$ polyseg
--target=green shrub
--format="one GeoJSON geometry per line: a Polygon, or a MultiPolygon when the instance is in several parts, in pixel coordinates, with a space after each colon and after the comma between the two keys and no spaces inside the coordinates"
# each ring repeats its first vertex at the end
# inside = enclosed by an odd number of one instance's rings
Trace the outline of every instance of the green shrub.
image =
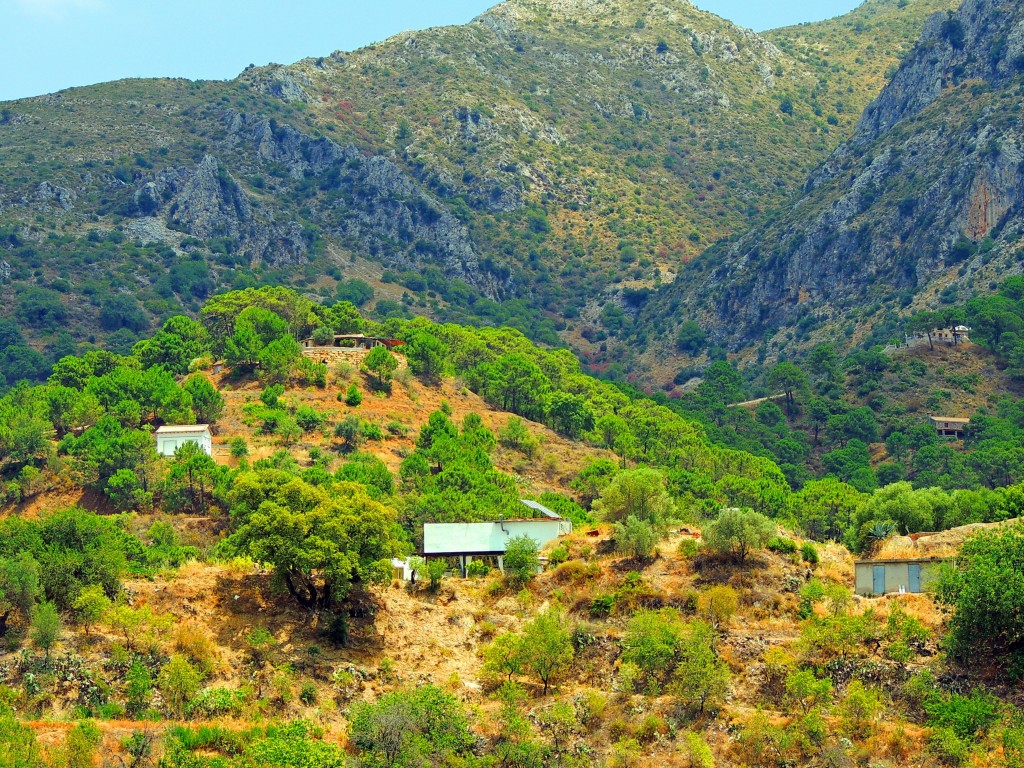
{"type": "Polygon", "coordinates": [[[549,563],[556,566],[562,564],[568,559],[569,553],[568,549],[565,545],[560,545],[553,549],[549,554],[549,563]]]}
{"type": "Polygon", "coordinates": [[[653,715],[648,715],[635,730],[635,738],[641,744],[649,744],[659,737],[659,736],[668,732],[668,726],[664,719],[653,715]]]}
{"type": "Polygon", "coordinates": [[[800,548],[802,560],[813,566],[818,564],[820,560],[817,548],[812,542],[806,541],[801,544],[800,548]]]}
{"type": "Polygon", "coordinates": [[[623,554],[638,560],[648,560],[653,553],[657,542],[657,533],[651,524],[631,514],[624,522],[619,522],[615,524],[614,540],[617,551],[623,554]]]}
{"type": "Polygon", "coordinates": [[[943,764],[957,766],[965,764],[970,758],[970,745],[964,739],[960,738],[952,728],[942,727],[933,730],[928,740],[928,751],[939,759],[943,764]]]}
{"type": "Polygon", "coordinates": [[[430,588],[435,591],[438,589],[447,569],[447,562],[442,558],[436,558],[427,562],[426,567],[427,575],[430,581],[430,588]]]}
{"type": "Polygon", "coordinates": [[[185,710],[188,715],[194,717],[205,717],[209,718],[227,715],[239,715],[247,701],[249,697],[249,691],[245,689],[229,689],[221,687],[203,688],[187,702],[185,710]]]}
{"type": "Polygon", "coordinates": [[[591,601],[589,611],[591,616],[595,618],[601,618],[609,616],[614,608],[615,598],[613,594],[602,594],[594,597],[591,601]]]}
{"type": "Polygon", "coordinates": [[[314,705],[318,699],[318,695],[316,687],[312,682],[304,682],[300,690],[299,698],[302,703],[308,706],[314,705]]]}
{"type": "Polygon", "coordinates": [[[326,364],[304,357],[300,357],[297,363],[297,369],[302,379],[309,384],[321,388],[325,387],[327,383],[328,368],[326,364]]]}
{"type": "MultiPolygon", "coordinates": [[[[363,397],[356,383],[351,382],[344,396],[344,401],[347,406],[354,407],[359,406],[362,402],[363,397]]],[[[343,399],[340,393],[339,394],[339,399],[343,399]]]]}
{"type": "Polygon", "coordinates": [[[699,553],[701,546],[699,541],[691,538],[684,538],[678,543],[676,551],[678,556],[684,558],[691,559],[699,553]]]}
{"type": "Polygon", "coordinates": [[[247,443],[244,437],[240,436],[234,436],[230,442],[230,454],[233,458],[242,459],[248,455],[249,451],[247,443]]]}
{"type": "Polygon", "coordinates": [[[714,768],[714,758],[709,746],[699,733],[687,732],[684,737],[683,751],[687,755],[691,768],[714,768]]]}
{"type": "Polygon", "coordinates": [[[326,416],[309,405],[301,405],[296,410],[294,417],[295,421],[303,432],[309,433],[320,429],[326,421],[326,416]]]}
{"type": "Polygon", "coordinates": [[[798,550],[797,544],[793,540],[786,538],[775,536],[766,545],[767,549],[777,553],[790,555],[795,554],[798,550]]]}
{"type": "Polygon", "coordinates": [[[376,422],[363,421],[361,427],[361,433],[367,440],[380,441],[384,439],[384,434],[380,426],[376,422]]]}
{"type": "Polygon", "coordinates": [[[531,579],[537,572],[539,565],[539,557],[537,543],[526,534],[511,538],[507,543],[503,561],[504,568],[507,578],[514,583],[523,583],[531,579]]]}
{"type": "Polygon", "coordinates": [[[959,739],[972,740],[985,734],[998,721],[1000,714],[1000,704],[997,698],[987,692],[975,691],[967,696],[956,694],[946,695],[935,693],[924,702],[923,707],[926,713],[928,726],[939,729],[950,729],[959,739]]]}
{"type": "Polygon", "coordinates": [[[94,755],[102,739],[102,733],[95,723],[89,721],[85,721],[76,724],[68,733],[66,740],[67,762],[68,768],[91,768],[94,764],[94,755]]]}

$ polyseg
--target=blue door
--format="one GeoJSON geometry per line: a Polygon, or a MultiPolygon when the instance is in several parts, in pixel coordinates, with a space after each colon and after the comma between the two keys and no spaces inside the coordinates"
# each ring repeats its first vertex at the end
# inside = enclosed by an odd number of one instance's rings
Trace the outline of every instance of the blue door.
{"type": "Polygon", "coordinates": [[[885,565],[875,565],[873,568],[873,594],[880,595],[885,593],[885,565]]]}
{"type": "Polygon", "coordinates": [[[912,593],[917,593],[921,592],[921,564],[910,564],[908,567],[909,571],[908,578],[909,582],[908,591],[912,593]]]}

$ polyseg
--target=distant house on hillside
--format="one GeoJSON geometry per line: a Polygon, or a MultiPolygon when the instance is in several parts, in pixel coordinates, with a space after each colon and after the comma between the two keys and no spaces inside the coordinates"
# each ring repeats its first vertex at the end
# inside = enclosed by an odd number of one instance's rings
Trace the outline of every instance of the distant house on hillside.
{"type": "Polygon", "coordinates": [[[937,577],[938,567],[945,561],[940,558],[918,558],[916,559],[895,559],[861,560],[855,561],[855,591],[857,595],[872,596],[894,593],[921,593],[937,577]]]}
{"type": "Polygon", "coordinates": [[[338,334],[333,337],[333,342],[329,344],[319,344],[311,337],[301,340],[302,349],[315,349],[336,347],[341,348],[371,349],[377,346],[384,346],[390,350],[405,344],[403,340],[379,337],[369,337],[362,334],[338,334]]]}
{"type": "Polygon", "coordinates": [[[961,325],[937,328],[924,332],[918,332],[912,337],[907,337],[907,346],[913,346],[912,341],[915,340],[919,343],[926,340],[932,343],[940,343],[952,346],[964,343],[970,341],[969,336],[971,328],[961,325]]]}
{"type": "Polygon", "coordinates": [[[563,535],[571,533],[573,524],[541,504],[530,500],[520,500],[524,505],[541,514],[540,518],[501,519],[493,522],[471,523],[425,523],[423,531],[423,555],[426,559],[457,557],[463,576],[474,558],[493,559],[500,570],[503,570],[503,558],[509,541],[513,538],[525,535],[533,539],[539,549],[563,535]]]}
{"type": "Polygon", "coordinates": [[[195,443],[208,455],[212,455],[212,435],[209,425],[203,424],[196,425],[167,425],[159,427],[155,432],[156,446],[157,453],[162,456],[173,456],[178,448],[187,443],[195,443]]]}
{"type": "Polygon", "coordinates": [[[940,328],[932,332],[933,340],[952,345],[963,343],[969,341],[969,336],[970,328],[962,325],[958,325],[951,328],[940,328]]]}
{"type": "Polygon", "coordinates": [[[937,431],[939,436],[960,439],[964,438],[964,433],[967,426],[970,422],[970,418],[958,417],[936,416],[929,416],[930,421],[937,431]]]}

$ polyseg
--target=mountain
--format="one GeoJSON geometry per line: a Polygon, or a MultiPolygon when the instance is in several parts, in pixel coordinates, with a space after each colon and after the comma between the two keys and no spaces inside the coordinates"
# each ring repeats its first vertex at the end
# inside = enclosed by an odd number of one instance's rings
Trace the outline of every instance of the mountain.
{"type": "Polygon", "coordinates": [[[929,13],[948,0],[872,0],[846,18],[758,35],[680,1],[653,5],[637,0],[508,0],[465,26],[405,33],[378,45],[283,66],[251,67],[230,83],[131,79],[3,104],[0,113],[0,277],[4,308],[34,348],[56,356],[87,340],[125,349],[148,327],[183,308],[193,312],[215,288],[265,284],[293,285],[319,298],[342,297],[375,305],[379,317],[417,313],[458,321],[512,325],[549,344],[569,343],[600,361],[606,335],[627,331],[652,288],[671,279],[709,243],[746,228],[790,199],[808,173],[839,145],[929,13]]]}
{"type": "Polygon", "coordinates": [[[738,351],[762,341],[762,354],[775,354],[792,342],[878,339],[880,333],[893,332],[900,310],[938,307],[992,292],[999,278],[1019,272],[1024,220],[1021,192],[1024,181],[1024,138],[1017,121],[1024,85],[1024,10],[1020,5],[992,0],[967,0],[955,14],[936,14],[927,21],[920,41],[876,100],[864,111],[853,136],[811,175],[798,199],[785,211],[732,242],[717,243],[670,289],[654,311],[700,317],[713,342],[738,351]]]}

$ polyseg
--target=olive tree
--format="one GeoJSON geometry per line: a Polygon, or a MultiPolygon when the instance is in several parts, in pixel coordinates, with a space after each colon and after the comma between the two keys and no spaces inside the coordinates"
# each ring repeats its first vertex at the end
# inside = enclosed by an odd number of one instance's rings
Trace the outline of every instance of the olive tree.
{"type": "Polygon", "coordinates": [[[521,647],[526,668],[537,676],[543,684],[543,694],[547,695],[550,685],[568,666],[575,657],[570,628],[562,610],[552,607],[541,613],[524,628],[521,647]]]}
{"type": "Polygon", "coordinates": [[[775,526],[767,517],[750,509],[729,508],[721,511],[717,519],[704,529],[703,535],[705,546],[709,549],[729,556],[738,563],[743,564],[751,551],[763,547],[775,533],[775,526]]]}
{"type": "Polygon", "coordinates": [[[302,606],[309,608],[329,608],[335,600],[343,598],[354,581],[383,582],[391,578],[390,558],[398,554],[398,545],[393,535],[396,519],[394,511],[373,499],[362,485],[349,482],[336,482],[330,490],[269,470],[262,470],[247,483],[235,483],[232,514],[239,522],[239,527],[229,540],[236,550],[273,567],[275,577],[302,606]]]}
{"type": "Polygon", "coordinates": [[[468,720],[462,704],[456,697],[431,684],[427,684],[409,690],[388,692],[375,703],[361,702],[353,705],[349,719],[351,743],[359,750],[359,764],[371,768],[389,768],[393,766],[432,766],[462,764],[462,758],[470,758],[476,739],[469,729],[468,720]]]}
{"type": "Polygon", "coordinates": [[[950,654],[956,658],[966,660],[1010,653],[1024,642],[1024,525],[1018,524],[1001,530],[982,532],[968,539],[962,547],[955,565],[940,572],[937,590],[938,601],[954,608],[946,641],[950,654]]]}
{"type": "Polygon", "coordinates": [[[510,580],[521,583],[528,581],[536,574],[539,566],[539,553],[537,543],[527,535],[523,534],[512,538],[508,541],[503,559],[505,572],[510,580]]]}
{"type": "Polygon", "coordinates": [[[728,665],[718,654],[714,644],[715,635],[710,626],[698,620],[689,624],[679,647],[679,659],[668,690],[688,707],[702,713],[709,707],[714,707],[723,702],[728,689],[729,677],[728,665]]]}

